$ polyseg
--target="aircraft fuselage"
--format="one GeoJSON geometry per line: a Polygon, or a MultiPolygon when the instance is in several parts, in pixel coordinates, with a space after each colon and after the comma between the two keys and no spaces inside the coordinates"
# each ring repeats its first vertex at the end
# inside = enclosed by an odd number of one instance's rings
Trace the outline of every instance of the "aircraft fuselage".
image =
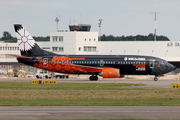
{"type": "Polygon", "coordinates": [[[166,73],[174,68],[169,69],[171,68],[168,67],[174,67],[165,61],[159,58],[149,56],[145,56],[121,55],[67,55],[65,56],[61,55],[57,55],[55,56],[40,56],[34,57],[34,55],[32,60],[25,60],[19,59],[18,58],[19,62],[33,66],[37,68],[43,69],[56,72],[74,74],[97,74],[98,76],[100,70],[96,69],[95,71],[88,70],[84,70],[84,68],[88,67],[93,68],[116,68],[120,70],[120,74],[123,75],[148,75],[146,74],[153,75],[160,75],[166,73]]]}

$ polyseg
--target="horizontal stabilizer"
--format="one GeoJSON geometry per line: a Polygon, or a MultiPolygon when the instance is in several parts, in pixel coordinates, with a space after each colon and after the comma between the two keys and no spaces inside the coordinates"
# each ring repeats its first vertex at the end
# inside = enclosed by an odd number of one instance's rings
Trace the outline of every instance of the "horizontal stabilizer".
{"type": "Polygon", "coordinates": [[[28,57],[19,55],[9,54],[5,54],[7,55],[15,57],[20,59],[29,60],[34,59],[32,57],[28,57]]]}

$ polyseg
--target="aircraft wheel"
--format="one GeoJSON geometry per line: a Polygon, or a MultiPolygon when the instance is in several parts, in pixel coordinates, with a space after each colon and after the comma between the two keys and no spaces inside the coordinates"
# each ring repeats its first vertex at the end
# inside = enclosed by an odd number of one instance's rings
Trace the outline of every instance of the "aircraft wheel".
{"type": "Polygon", "coordinates": [[[154,81],[158,81],[158,78],[156,77],[155,76],[154,81]]]}
{"type": "Polygon", "coordinates": [[[97,81],[98,79],[98,77],[96,76],[90,76],[89,79],[91,81],[97,81]]]}
{"type": "Polygon", "coordinates": [[[94,76],[94,80],[97,81],[98,79],[98,77],[96,76],[94,76]]]}
{"type": "Polygon", "coordinates": [[[91,77],[90,75],[89,80],[92,81],[94,80],[92,75],[91,77]]]}

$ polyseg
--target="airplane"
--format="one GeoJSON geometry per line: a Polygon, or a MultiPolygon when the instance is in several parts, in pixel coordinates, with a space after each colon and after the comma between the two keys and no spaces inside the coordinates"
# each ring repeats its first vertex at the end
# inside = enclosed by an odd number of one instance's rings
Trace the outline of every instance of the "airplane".
{"type": "Polygon", "coordinates": [[[102,76],[104,78],[121,78],[125,76],[123,75],[154,75],[154,81],[158,81],[158,76],[163,75],[176,69],[176,67],[165,60],[155,57],[150,56],[130,55],[62,55],[47,51],[41,49],[32,37],[24,27],[20,24],[14,24],[14,26],[21,55],[6,54],[17,58],[18,62],[38,68],[50,71],[69,74],[87,74],[91,75],[88,79],[92,81],[97,81],[98,80],[98,76],[102,76]]]}

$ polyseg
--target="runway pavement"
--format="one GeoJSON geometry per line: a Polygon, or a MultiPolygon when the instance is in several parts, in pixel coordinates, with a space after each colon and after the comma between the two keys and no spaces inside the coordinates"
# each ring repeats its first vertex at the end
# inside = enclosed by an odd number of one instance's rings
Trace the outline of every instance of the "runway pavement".
{"type": "Polygon", "coordinates": [[[3,119],[116,119],[126,118],[145,119],[179,119],[180,117],[180,106],[0,106],[0,118],[3,119]]]}
{"type": "MultiPolygon", "coordinates": [[[[172,86],[172,84],[180,84],[180,79],[160,79],[157,81],[153,81],[155,80],[148,78],[150,79],[129,79],[119,78],[121,79],[117,78],[112,78],[100,79],[97,81],[91,81],[87,79],[89,78],[71,78],[67,79],[49,79],[50,80],[57,80],[58,83],[64,82],[71,83],[129,83],[133,84],[138,83],[140,84],[141,83],[146,85],[141,87],[156,87],[171,88],[172,86]]],[[[47,79],[43,79],[29,78],[21,78],[15,77],[11,78],[3,77],[0,76],[0,82],[31,82],[33,80],[47,80],[47,79]]]]}

